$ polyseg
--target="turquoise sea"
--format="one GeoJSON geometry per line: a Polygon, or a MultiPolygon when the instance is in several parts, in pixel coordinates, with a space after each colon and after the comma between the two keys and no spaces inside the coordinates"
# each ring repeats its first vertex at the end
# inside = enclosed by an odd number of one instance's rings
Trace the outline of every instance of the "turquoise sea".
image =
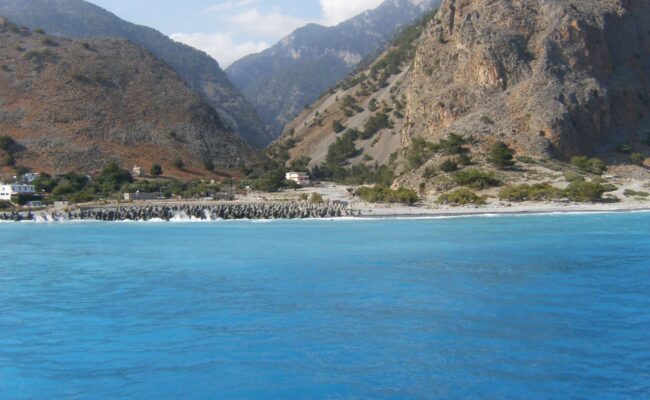
{"type": "Polygon", "coordinates": [[[650,399],[650,213],[615,214],[487,217],[416,220],[307,221],[187,223],[138,223],[0,224],[0,399],[594,399],[650,399]]]}

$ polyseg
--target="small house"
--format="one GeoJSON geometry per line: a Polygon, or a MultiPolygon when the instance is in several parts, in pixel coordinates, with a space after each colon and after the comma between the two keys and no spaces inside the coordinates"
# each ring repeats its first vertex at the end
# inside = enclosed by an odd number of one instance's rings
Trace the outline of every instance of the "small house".
{"type": "Polygon", "coordinates": [[[286,174],[286,180],[292,181],[301,186],[309,186],[310,184],[310,179],[309,174],[302,172],[290,172],[286,174]]]}

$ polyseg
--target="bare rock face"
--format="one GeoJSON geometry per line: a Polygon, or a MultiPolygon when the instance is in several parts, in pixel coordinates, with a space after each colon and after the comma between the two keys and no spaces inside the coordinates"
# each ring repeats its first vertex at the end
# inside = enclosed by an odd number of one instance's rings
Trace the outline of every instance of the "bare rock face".
{"type": "Polygon", "coordinates": [[[0,18],[0,135],[8,135],[16,141],[22,149],[17,155],[19,164],[41,171],[56,173],[75,171],[83,172],[102,167],[111,160],[119,160],[126,168],[136,164],[147,168],[154,163],[160,164],[171,174],[176,160],[181,159],[188,169],[203,170],[204,163],[211,162],[215,167],[228,168],[249,164],[256,159],[254,151],[237,136],[227,130],[215,110],[189,89],[180,77],[167,65],[145,49],[126,41],[116,39],[72,40],[29,31],[0,18]]]}
{"type": "Polygon", "coordinates": [[[408,146],[415,136],[438,142],[450,132],[472,136],[483,150],[497,140],[506,141],[522,155],[563,157],[606,150],[620,142],[634,141],[650,129],[650,2],[631,0],[445,0],[436,17],[424,33],[407,82],[407,122],[401,145],[408,146]]]}

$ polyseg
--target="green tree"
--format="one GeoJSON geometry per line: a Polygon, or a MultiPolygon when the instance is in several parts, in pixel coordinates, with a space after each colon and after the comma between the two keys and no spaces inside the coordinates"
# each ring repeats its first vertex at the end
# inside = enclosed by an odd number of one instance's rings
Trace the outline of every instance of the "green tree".
{"type": "Polygon", "coordinates": [[[334,132],[338,134],[339,133],[343,132],[346,128],[340,121],[341,120],[336,120],[332,122],[332,128],[334,132]]]}
{"type": "Polygon", "coordinates": [[[386,113],[381,112],[371,116],[366,122],[364,126],[363,135],[363,139],[368,139],[372,137],[382,129],[391,128],[392,124],[389,117],[386,113]]]}
{"type": "Polygon", "coordinates": [[[511,167],[515,165],[514,158],[514,150],[508,147],[507,143],[501,142],[496,142],[491,148],[488,155],[488,161],[495,166],[499,168],[504,168],[511,167]]]}
{"type": "MultiPolygon", "coordinates": [[[[104,167],[101,173],[95,178],[95,182],[101,191],[105,193],[113,192],[119,190],[124,183],[133,183],[133,177],[129,171],[121,168],[115,160],[104,167]]],[[[76,176],[74,179],[77,180],[76,176]]]]}
{"type": "Polygon", "coordinates": [[[458,166],[457,162],[451,159],[447,159],[441,163],[440,168],[441,171],[448,173],[454,172],[458,170],[458,166]]]}
{"type": "Polygon", "coordinates": [[[212,160],[207,158],[205,160],[204,158],[203,165],[204,167],[207,171],[212,172],[215,170],[215,166],[212,160]]]}
{"type": "Polygon", "coordinates": [[[252,185],[253,189],[264,192],[276,192],[286,185],[285,178],[286,174],[284,170],[280,169],[270,171],[266,172],[259,177],[252,185]]]}
{"type": "Polygon", "coordinates": [[[355,145],[355,140],[357,139],[358,135],[357,131],[353,130],[347,130],[342,136],[338,137],[334,143],[328,148],[326,159],[327,164],[335,166],[342,166],[347,160],[356,156],[358,151],[355,145]]]}
{"type": "Polygon", "coordinates": [[[161,166],[157,164],[153,164],[151,167],[150,172],[151,175],[157,177],[162,175],[163,174],[163,170],[161,166]]]}

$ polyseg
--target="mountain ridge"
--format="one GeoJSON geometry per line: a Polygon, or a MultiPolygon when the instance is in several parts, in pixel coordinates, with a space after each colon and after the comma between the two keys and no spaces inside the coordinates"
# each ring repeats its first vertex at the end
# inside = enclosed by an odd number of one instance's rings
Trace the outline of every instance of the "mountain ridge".
{"type": "Polygon", "coordinates": [[[334,27],[327,27],[315,24],[310,24],[296,30],[272,47],[260,53],[247,56],[228,67],[226,72],[233,82],[256,108],[260,116],[275,137],[279,136],[285,125],[302,111],[303,107],[315,101],[322,93],[348,74],[367,56],[376,51],[400,28],[406,26],[437,4],[439,0],[387,0],[375,10],[365,12],[334,27]]]}
{"type": "Polygon", "coordinates": [[[174,70],[146,49],[122,39],[95,39],[82,41],[32,32],[0,17],[0,131],[16,142],[15,158],[18,165],[39,171],[52,173],[85,172],[102,167],[111,161],[118,160],[125,167],[139,165],[148,169],[152,164],[161,164],[170,174],[181,176],[192,170],[205,171],[208,164],[218,168],[236,168],[254,163],[257,157],[252,149],[238,136],[228,131],[215,110],[189,88],[174,70]],[[178,164],[180,159],[185,167],[178,164]]]}
{"type": "Polygon", "coordinates": [[[129,40],[146,48],[169,64],[186,81],[190,88],[199,93],[218,111],[222,120],[233,130],[238,133],[251,144],[259,148],[264,146],[270,141],[254,109],[230,81],[217,62],[204,52],[174,41],[152,28],[137,25],[123,20],[110,12],[84,0],[0,0],[0,14],[17,24],[27,26],[33,29],[41,28],[54,35],[77,38],[119,37],[129,40]]]}

